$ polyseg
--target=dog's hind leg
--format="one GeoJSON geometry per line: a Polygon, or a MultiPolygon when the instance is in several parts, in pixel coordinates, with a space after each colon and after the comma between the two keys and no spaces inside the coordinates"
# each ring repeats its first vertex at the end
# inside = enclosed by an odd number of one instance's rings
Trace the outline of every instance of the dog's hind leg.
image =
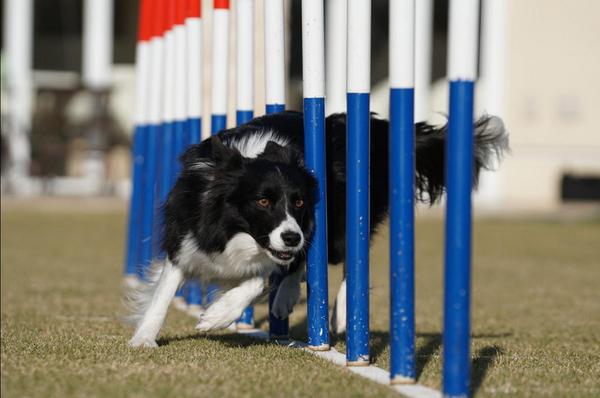
{"type": "Polygon", "coordinates": [[[156,338],[164,321],[169,305],[177,290],[183,280],[183,274],[180,268],[173,265],[169,259],[166,259],[160,277],[153,287],[152,291],[147,293],[153,295],[139,322],[134,335],[129,342],[129,345],[133,347],[157,347],[156,338]]]}
{"type": "Polygon", "coordinates": [[[246,307],[252,303],[263,291],[264,287],[264,278],[260,277],[256,277],[244,281],[238,286],[227,291],[204,312],[200,317],[200,321],[195,328],[201,331],[207,331],[225,328],[238,319],[242,314],[246,307]]]}

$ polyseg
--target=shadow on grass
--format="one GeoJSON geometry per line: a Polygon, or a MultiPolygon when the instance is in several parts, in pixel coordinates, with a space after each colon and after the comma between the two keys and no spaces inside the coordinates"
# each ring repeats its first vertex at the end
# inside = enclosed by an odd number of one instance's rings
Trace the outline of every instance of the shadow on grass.
{"type": "MultiPolygon", "coordinates": [[[[471,365],[471,392],[473,396],[480,388],[489,370],[493,365],[497,357],[503,354],[502,348],[497,345],[483,347],[477,351],[471,365]]],[[[418,348],[415,354],[416,360],[416,379],[419,380],[425,368],[435,355],[439,354],[442,346],[443,338],[442,333],[417,333],[417,337],[425,340],[423,344],[418,348]]],[[[382,332],[372,331],[370,349],[372,360],[375,363],[389,345],[389,332],[382,332]]],[[[483,338],[490,339],[509,337],[513,333],[485,333],[481,334],[472,334],[471,339],[479,339],[483,338]]],[[[332,337],[332,345],[334,346],[339,342],[345,342],[346,334],[344,333],[332,337]]]]}
{"type": "Polygon", "coordinates": [[[476,358],[472,361],[471,368],[471,396],[474,396],[481,386],[489,370],[499,356],[503,354],[502,348],[496,345],[483,347],[476,352],[476,358]]]}
{"type": "MultiPolygon", "coordinates": [[[[186,340],[204,339],[218,342],[230,347],[242,347],[271,344],[267,341],[236,333],[225,333],[223,334],[193,334],[160,338],[157,342],[159,346],[167,345],[172,342],[186,340]]],[[[498,344],[481,348],[476,353],[471,365],[471,395],[475,395],[481,386],[490,369],[498,357],[503,354],[503,350],[498,344]]],[[[415,354],[416,360],[416,379],[419,380],[425,368],[435,355],[439,354],[443,340],[442,334],[435,332],[417,333],[417,338],[423,338],[424,342],[417,350],[415,354]]],[[[370,336],[370,350],[372,362],[376,362],[389,345],[389,332],[371,331],[370,336]]],[[[307,341],[307,329],[308,325],[306,315],[290,327],[289,334],[292,339],[303,341],[307,341]]],[[[513,333],[503,332],[505,333],[484,333],[471,335],[471,339],[492,339],[508,337],[513,333]]],[[[346,333],[331,336],[331,347],[346,340],[346,333]]],[[[268,323],[268,315],[254,320],[256,327],[260,328],[264,323],[268,323]]]]}

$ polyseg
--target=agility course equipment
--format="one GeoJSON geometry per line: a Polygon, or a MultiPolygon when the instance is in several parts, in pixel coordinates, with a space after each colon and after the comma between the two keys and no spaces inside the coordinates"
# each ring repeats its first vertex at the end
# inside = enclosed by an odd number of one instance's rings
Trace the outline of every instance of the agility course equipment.
{"type": "MultiPolygon", "coordinates": [[[[285,110],[285,40],[284,15],[284,7],[283,0],[264,0],[264,25],[265,47],[265,80],[266,114],[278,113],[285,110]]],[[[269,279],[269,325],[270,335],[274,338],[287,338],[289,333],[289,324],[288,319],[279,319],[271,313],[271,308],[277,292],[277,288],[285,275],[273,273],[269,279]]]]}
{"type": "Polygon", "coordinates": [[[365,366],[369,364],[369,245],[370,241],[369,206],[370,124],[370,66],[371,2],[362,0],[348,0],[347,69],[347,164],[346,193],[347,199],[346,222],[347,315],[347,365],[365,366]]]}
{"type": "Polygon", "coordinates": [[[390,255],[390,375],[392,383],[412,383],[416,380],[415,359],[414,290],[414,259],[415,137],[414,123],[415,39],[415,0],[410,0],[390,1],[390,118],[389,173],[390,255]]]}
{"type": "MultiPolygon", "coordinates": [[[[133,189],[130,208],[125,274],[143,278],[145,268],[158,253],[152,244],[158,240],[159,219],[156,209],[176,179],[177,158],[186,145],[200,141],[202,96],[202,29],[200,1],[142,0],[140,11],[140,28],[137,55],[138,98],[133,146],[133,189]]],[[[448,77],[450,81],[449,135],[446,151],[447,191],[445,257],[443,395],[469,396],[471,201],[473,149],[473,94],[476,72],[479,5],[478,0],[452,0],[450,4],[448,77]]],[[[386,382],[399,385],[415,382],[414,236],[415,164],[415,53],[415,36],[420,28],[416,0],[391,0],[390,5],[390,278],[390,324],[391,368],[386,382]]],[[[340,105],[338,90],[327,104],[333,112],[347,110],[347,227],[346,254],[347,276],[347,352],[343,362],[356,372],[381,383],[381,370],[360,371],[361,366],[370,368],[369,339],[369,123],[371,1],[348,0],[346,14],[331,19],[330,32],[339,32],[340,26],[346,30],[347,46],[346,108],[340,105]]],[[[316,230],[307,260],[308,320],[308,342],[304,346],[321,356],[339,364],[341,354],[329,349],[327,286],[327,249],[325,149],[325,27],[324,2],[320,0],[302,0],[304,126],[306,167],[319,181],[319,204],[316,209],[316,230]]],[[[284,0],[264,0],[266,114],[285,111],[284,0]]],[[[253,0],[236,1],[236,124],[245,123],[254,116],[254,47],[253,0]]],[[[211,133],[215,133],[226,126],[227,95],[229,0],[214,0],[211,133]]],[[[269,315],[269,338],[276,340],[288,335],[288,322],[269,315]]],[[[237,324],[252,326],[252,314],[250,308],[237,324]]],[[[273,275],[270,279],[271,286],[279,284],[282,275],[273,275]]],[[[327,76],[333,76],[336,67],[328,65],[327,76]]],[[[249,330],[258,337],[266,338],[264,334],[249,330]]],[[[328,36],[327,43],[341,43],[328,36]]],[[[190,296],[201,297],[196,289],[190,296]]],[[[186,291],[200,287],[188,285],[186,291]]],[[[332,88],[340,90],[338,81],[332,88]]]]}
{"type": "MultiPolygon", "coordinates": [[[[254,52],[254,0],[237,0],[236,5],[236,124],[241,125],[251,120],[254,116],[254,63],[255,59],[254,52]]],[[[252,328],[254,325],[254,311],[252,306],[246,309],[237,323],[237,328],[252,328]]]]}
{"type": "Polygon", "coordinates": [[[308,346],[314,350],[329,350],[328,302],[327,252],[326,179],[325,144],[325,80],[324,17],[323,2],[318,0],[302,0],[303,67],[303,77],[305,152],[306,168],[316,177],[319,186],[318,193],[318,202],[316,206],[316,222],[313,243],[308,251],[307,260],[307,274],[308,298],[307,304],[308,322],[308,346]]]}

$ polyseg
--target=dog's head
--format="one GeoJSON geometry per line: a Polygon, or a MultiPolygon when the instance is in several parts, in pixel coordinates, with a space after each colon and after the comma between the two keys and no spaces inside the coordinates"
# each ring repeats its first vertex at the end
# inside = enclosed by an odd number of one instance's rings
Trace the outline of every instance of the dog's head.
{"type": "Polygon", "coordinates": [[[228,223],[232,229],[231,233],[244,232],[249,234],[275,263],[284,266],[290,265],[295,259],[303,256],[312,236],[314,228],[314,209],[317,196],[317,180],[304,168],[302,156],[299,152],[291,148],[282,146],[273,141],[268,141],[263,152],[252,158],[243,157],[237,149],[226,146],[217,138],[212,139],[212,151],[215,161],[220,167],[212,182],[213,192],[221,192],[225,203],[224,210],[229,218],[228,223]]]}

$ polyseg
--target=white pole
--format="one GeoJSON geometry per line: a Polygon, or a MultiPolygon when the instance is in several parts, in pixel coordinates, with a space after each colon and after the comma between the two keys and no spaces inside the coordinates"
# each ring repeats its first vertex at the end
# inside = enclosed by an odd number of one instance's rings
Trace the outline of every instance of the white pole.
{"type": "Polygon", "coordinates": [[[433,11],[432,0],[416,0],[415,15],[416,20],[415,27],[415,122],[422,122],[428,120],[430,113],[431,66],[432,58],[433,11]]]}
{"type": "Polygon", "coordinates": [[[6,64],[6,74],[10,103],[10,111],[8,143],[10,160],[9,169],[7,173],[8,188],[17,194],[26,194],[29,190],[29,178],[30,149],[29,132],[31,125],[32,80],[31,76],[32,64],[32,27],[33,23],[32,0],[5,0],[4,5],[4,44],[6,64]]]}
{"type": "MultiPolygon", "coordinates": [[[[507,0],[482,0],[481,38],[480,45],[480,89],[476,98],[479,111],[495,115],[504,118],[505,84],[506,53],[507,33],[507,0]]],[[[493,207],[501,206],[502,192],[502,173],[483,171],[480,178],[480,185],[476,197],[478,203],[493,207]]]]}
{"type": "Polygon", "coordinates": [[[85,0],[84,5],[83,50],[83,82],[86,87],[93,90],[104,90],[110,87],[111,83],[112,52],[113,50],[113,0],[85,0]]]}
{"type": "Polygon", "coordinates": [[[506,54],[506,33],[507,4],[506,0],[482,0],[482,16],[480,49],[481,59],[480,71],[481,99],[481,107],[482,111],[502,117],[504,116],[504,97],[506,54]]]}
{"type": "Polygon", "coordinates": [[[237,0],[236,31],[236,107],[237,111],[253,111],[254,107],[254,4],[254,0],[237,0]]]}
{"type": "Polygon", "coordinates": [[[325,46],[326,54],[326,115],[334,113],[346,111],[346,62],[347,16],[347,0],[328,0],[326,3],[326,42],[325,46]]]}

